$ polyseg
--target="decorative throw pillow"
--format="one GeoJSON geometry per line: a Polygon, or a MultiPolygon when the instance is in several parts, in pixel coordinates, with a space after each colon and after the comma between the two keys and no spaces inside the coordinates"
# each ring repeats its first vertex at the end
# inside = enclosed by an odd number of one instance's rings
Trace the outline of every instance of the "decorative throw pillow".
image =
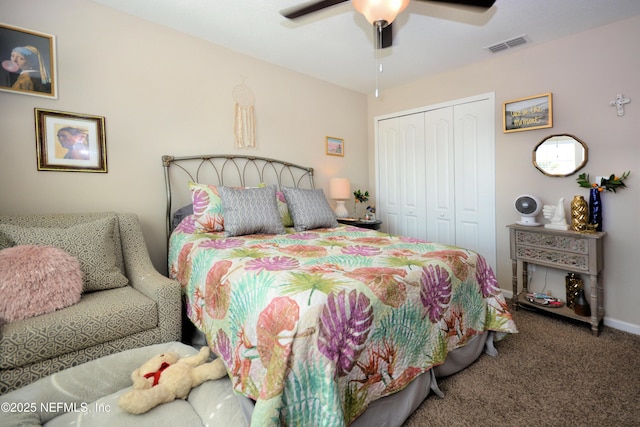
{"type": "Polygon", "coordinates": [[[171,222],[171,232],[179,225],[182,220],[188,216],[193,215],[193,204],[190,204],[179,209],[172,215],[171,222]]]}
{"type": "Polygon", "coordinates": [[[83,278],[85,292],[115,288],[124,286],[128,284],[128,280],[117,265],[115,245],[121,243],[114,240],[114,230],[116,226],[117,217],[113,216],[86,223],[80,223],[70,227],[62,228],[36,227],[22,227],[10,224],[0,224],[0,232],[4,233],[18,245],[49,245],[57,247],[75,257],[79,260],[83,278]]]}
{"type": "Polygon", "coordinates": [[[276,200],[276,187],[272,185],[262,188],[235,189],[230,187],[218,187],[222,201],[225,220],[225,233],[227,237],[261,233],[268,234],[284,234],[285,230],[280,217],[276,200]]]}
{"type": "Polygon", "coordinates": [[[224,231],[224,226],[223,208],[217,185],[200,184],[191,182],[187,185],[192,192],[193,213],[195,216],[195,228],[197,232],[209,232],[224,231]]]}
{"type": "Polygon", "coordinates": [[[318,228],[332,228],[338,226],[335,214],[329,205],[322,189],[300,189],[288,187],[283,187],[282,190],[286,198],[289,210],[294,223],[294,227],[296,231],[303,231],[318,228]]]}
{"type": "Polygon", "coordinates": [[[79,260],[62,250],[53,246],[41,245],[19,245],[9,248],[0,250],[0,311],[0,324],[23,319],[51,312],[77,303],[80,299],[83,288],[82,276],[79,260]]]}
{"type": "MultiPolygon", "coordinates": [[[[186,206],[175,213],[172,222],[172,229],[178,225],[180,220],[189,215],[193,214],[195,217],[195,228],[196,232],[209,232],[224,231],[225,227],[225,221],[223,208],[219,190],[219,186],[189,182],[189,188],[192,192],[192,205],[186,206]],[[187,213],[176,222],[176,215],[186,209],[187,213]]],[[[282,223],[285,227],[289,227],[293,226],[293,221],[289,212],[286,200],[282,191],[276,191],[277,206],[281,219],[282,223]]],[[[266,188],[266,184],[262,183],[257,187],[227,187],[240,190],[251,188],[266,188]]]]}
{"type": "Polygon", "coordinates": [[[276,191],[276,196],[278,209],[281,219],[283,226],[288,227],[293,227],[293,220],[290,214],[284,193],[281,191],[276,191]]]}
{"type": "MultiPolygon", "coordinates": [[[[276,197],[279,214],[280,214],[283,226],[288,227],[293,227],[293,221],[289,212],[288,207],[286,200],[282,191],[276,191],[276,197]]],[[[260,188],[263,188],[267,186],[265,183],[261,183],[257,186],[260,188]]]]}

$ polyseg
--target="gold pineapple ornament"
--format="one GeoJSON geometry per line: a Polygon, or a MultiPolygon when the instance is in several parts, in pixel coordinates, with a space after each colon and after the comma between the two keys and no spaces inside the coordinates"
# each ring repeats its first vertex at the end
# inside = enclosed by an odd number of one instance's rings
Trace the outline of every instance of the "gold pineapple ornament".
{"type": "Polygon", "coordinates": [[[586,227],[587,227],[589,215],[588,204],[582,195],[575,195],[570,205],[571,209],[571,229],[575,231],[585,231],[586,227]]]}

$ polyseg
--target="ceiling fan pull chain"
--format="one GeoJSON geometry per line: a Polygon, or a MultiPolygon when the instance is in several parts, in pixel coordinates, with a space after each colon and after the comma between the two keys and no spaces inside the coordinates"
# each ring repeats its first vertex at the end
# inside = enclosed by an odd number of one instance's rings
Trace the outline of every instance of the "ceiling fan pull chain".
{"type": "Polygon", "coordinates": [[[379,76],[383,71],[382,56],[381,58],[380,52],[382,44],[382,31],[383,27],[382,22],[379,21],[373,26],[374,30],[374,36],[375,44],[374,51],[376,64],[375,75],[375,86],[376,84],[375,93],[375,97],[378,98],[379,96],[379,76]]]}

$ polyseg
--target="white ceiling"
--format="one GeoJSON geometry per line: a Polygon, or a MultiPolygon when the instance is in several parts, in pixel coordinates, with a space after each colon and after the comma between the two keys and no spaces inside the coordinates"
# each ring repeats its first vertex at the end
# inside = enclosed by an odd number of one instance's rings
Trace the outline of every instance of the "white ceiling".
{"type": "MultiPolygon", "coordinates": [[[[349,1],[295,21],[283,18],[279,12],[305,2],[301,0],[93,0],[99,3],[206,40],[238,52],[360,92],[370,94],[374,92],[376,61],[373,46],[373,30],[364,17],[355,11],[349,1]]],[[[483,13],[426,1],[413,0],[394,23],[394,42],[392,47],[379,51],[385,71],[379,77],[379,88],[395,86],[425,76],[487,59],[494,55],[507,55],[513,51],[640,14],[640,0],[497,0],[492,8],[483,13]],[[527,44],[493,54],[486,47],[526,34],[527,44]]]]}

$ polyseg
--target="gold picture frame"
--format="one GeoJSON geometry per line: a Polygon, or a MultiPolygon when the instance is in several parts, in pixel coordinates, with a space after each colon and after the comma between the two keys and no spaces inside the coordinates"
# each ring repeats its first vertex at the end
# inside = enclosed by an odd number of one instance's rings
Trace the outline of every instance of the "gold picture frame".
{"type": "Polygon", "coordinates": [[[326,154],[333,156],[339,156],[344,157],[344,139],[334,137],[326,136],[326,154]]]}
{"type": "Polygon", "coordinates": [[[57,99],[57,81],[55,41],[55,36],[0,23],[0,91],[57,99]]]}
{"type": "Polygon", "coordinates": [[[105,118],[100,116],[41,109],[35,108],[36,145],[37,151],[37,167],[39,171],[94,172],[107,173],[105,118]]]}
{"type": "Polygon", "coordinates": [[[523,131],[546,128],[551,128],[553,124],[552,92],[539,95],[508,101],[503,104],[503,133],[523,131]]]}

